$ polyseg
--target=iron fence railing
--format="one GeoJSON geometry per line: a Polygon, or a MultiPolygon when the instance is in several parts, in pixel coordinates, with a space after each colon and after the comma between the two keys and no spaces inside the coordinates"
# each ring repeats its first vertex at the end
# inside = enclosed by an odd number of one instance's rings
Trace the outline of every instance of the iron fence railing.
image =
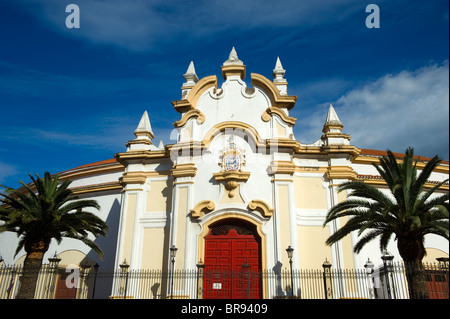
{"type": "MultiPolygon", "coordinates": [[[[57,264],[43,265],[39,272],[39,276],[36,285],[35,299],[54,299],[65,298],[88,299],[124,298],[141,299],[216,299],[234,299],[261,298],[270,299],[281,298],[326,299],[358,298],[371,299],[400,299],[417,298],[416,292],[409,287],[408,276],[412,276],[417,269],[410,269],[402,263],[393,263],[379,267],[341,270],[332,268],[330,264],[324,264],[323,269],[313,270],[265,270],[257,272],[244,269],[231,272],[211,271],[204,269],[166,271],[156,270],[137,270],[126,267],[116,271],[103,271],[96,267],[74,268],[61,268],[57,264]]],[[[426,294],[418,297],[435,299],[449,299],[449,272],[447,264],[423,264],[420,268],[425,282],[426,294]]],[[[22,273],[22,266],[0,266],[0,299],[13,299],[19,292],[22,273]]]]}

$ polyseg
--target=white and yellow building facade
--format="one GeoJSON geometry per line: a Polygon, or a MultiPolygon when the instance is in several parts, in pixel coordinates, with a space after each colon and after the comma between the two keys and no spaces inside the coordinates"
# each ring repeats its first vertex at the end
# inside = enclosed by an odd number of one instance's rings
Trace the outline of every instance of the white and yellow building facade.
{"type": "MultiPolygon", "coordinates": [[[[211,264],[218,268],[222,262],[233,268],[235,263],[245,261],[260,269],[272,269],[290,266],[286,248],[293,248],[292,265],[293,269],[320,269],[326,259],[336,268],[363,268],[367,259],[382,261],[378,243],[368,244],[359,255],[352,253],[357,234],[349,236],[331,247],[324,244],[325,240],[346,221],[342,220],[323,226],[327,211],[333,206],[346,199],[347,193],[337,193],[338,184],[351,180],[361,180],[381,188],[385,187],[373,166],[385,152],[361,149],[351,144],[349,135],[342,130],[344,126],[332,106],[324,117],[323,131],[318,133],[318,141],[312,144],[304,144],[295,138],[293,130],[297,120],[288,113],[295,106],[297,97],[287,94],[288,83],[284,77],[285,72],[278,58],[273,72],[273,80],[256,73],[247,74],[246,67],[233,48],[228,59],[220,66],[224,81],[221,87],[215,74],[198,80],[192,61],[185,75],[185,81],[181,88],[181,99],[171,103],[180,116],[173,124],[177,142],[169,145],[154,145],[154,136],[148,114],[144,113],[134,134],[136,138],[126,143],[126,151],[115,154],[113,159],[81,166],[61,173],[61,177],[72,180],[71,188],[82,197],[97,200],[102,207],[98,214],[109,223],[111,229],[107,237],[97,239],[105,254],[105,260],[101,261],[82,243],[66,239],[58,247],[54,242],[49,251],[49,258],[56,250],[61,260],[60,265],[98,262],[102,268],[117,269],[125,260],[131,269],[167,269],[171,268],[170,247],[177,247],[175,269],[196,269],[198,263],[211,264]],[[241,249],[233,244],[226,246],[225,242],[241,242],[241,249]],[[233,228],[233,236],[226,238],[233,228]],[[216,253],[224,258],[215,258],[216,253]]],[[[426,240],[427,260],[434,262],[436,257],[449,257],[448,241],[430,235],[426,240]]],[[[14,253],[14,239],[2,233],[1,252],[4,258],[14,253]]],[[[449,173],[448,163],[443,162],[433,174],[430,186],[447,178],[449,173]]],[[[394,243],[390,251],[397,262],[401,260],[394,243]]],[[[23,261],[24,253],[15,260],[10,257],[12,263],[23,261]]],[[[449,192],[447,183],[440,191],[449,192]]]]}

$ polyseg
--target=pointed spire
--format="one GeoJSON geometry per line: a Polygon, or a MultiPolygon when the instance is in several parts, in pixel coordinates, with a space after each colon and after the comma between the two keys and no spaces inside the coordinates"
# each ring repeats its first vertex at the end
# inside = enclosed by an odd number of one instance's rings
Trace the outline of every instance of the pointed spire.
{"type": "Polygon", "coordinates": [[[228,60],[223,63],[224,66],[229,65],[243,65],[243,62],[238,58],[237,53],[234,46],[233,47],[230,53],[228,60]]]}
{"type": "Polygon", "coordinates": [[[154,138],[154,134],[153,134],[149,118],[147,111],[145,111],[140,121],[138,126],[134,132],[135,136],[139,138],[141,136],[147,137],[148,139],[152,139],[154,138]]]}
{"type": "Polygon", "coordinates": [[[287,95],[287,83],[286,79],[284,79],[285,70],[284,70],[279,57],[277,57],[277,59],[275,67],[273,70],[273,78],[274,76],[273,83],[275,84],[279,91],[281,95],[287,95]]]}
{"type": "Polygon", "coordinates": [[[245,73],[246,67],[243,63],[238,57],[234,45],[229,55],[229,59],[225,61],[221,67],[223,77],[226,81],[228,77],[235,79],[237,75],[242,81],[245,77],[245,73]]]}
{"type": "Polygon", "coordinates": [[[195,84],[195,82],[199,80],[197,75],[196,74],[194,65],[193,61],[191,61],[186,72],[183,76],[187,82],[184,84],[195,84]]]}
{"type": "Polygon", "coordinates": [[[139,123],[134,133],[136,137],[134,140],[130,140],[125,144],[127,148],[127,152],[131,151],[140,150],[159,150],[153,143],[151,140],[155,137],[152,130],[149,118],[147,111],[144,111],[139,123]]]}
{"type": "Polygon", "coordinates": [[[273,70],[274,83],[280,80],[285,80],[279,82],[283,82],[287,80],[283,79],[285,72],[285,70],[284,70],[280,60],[278,56],[277,59],[275,67],[273,70]]]}
{"type": "Polygon", "coordinates": [[[326,123],[327,124],[333,124],[342,125],[342,123],[339,118],[332,104],[330,104],[327,116],[326,123]]]}
{"type": "Polygon", "coordinates": [[[197,75],[195,69],[193,61],[191,61],[186,72],[183,76],[184,77],[186,81],[182,86],[182,99],[185,99],[189,93],[192,88],[196,83],[199,80],[197,75]]]}
{"type": "Polygon", "coordinates": [[[322,137],[327,145],[334,144],[349,144],[350,136],[341,132],[344,126],[340,120],[333,106],[330,104],[325,124],[322,131],[322,132],[326,134],[322,137]]]}
{"type": "Polygon", "coordinates": [[[332,134],[335,139],[337,135],[342,136],[343,136],[347,135],[342,133],[342,129],[344,128],[344,123],[343,125],[341,121],[337,115],[336,111],[334,109],[333,105],[330,104],[330,106],[328,110],[327,118],[323,127],[322,132],[324,132],[326,137],[330,132],[332,134]]]}

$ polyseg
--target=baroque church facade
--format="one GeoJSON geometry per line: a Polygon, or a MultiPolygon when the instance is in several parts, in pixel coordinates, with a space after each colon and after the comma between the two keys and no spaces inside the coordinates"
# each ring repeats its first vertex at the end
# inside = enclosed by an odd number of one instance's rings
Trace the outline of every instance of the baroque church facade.
{"type": "MultiPolygon", "coordinates": [[[[375,262],[382,256],[377,243],[370,244],[359,254],[352,253],[357,234],[349,236],[333,246],[326,246],[324,241],[346,221],[342,220],[323,226],[327,210],[347,198],[347,193],[337,193],[338,184],[351,180],[359,180],[383,188],[383,183],[373,165],[385,152],[363,149],[350,144],[350,135],[343,131],[343,126],[332,105],[324,116],[324,125],[318,141],[312,144],[303,144],[294,137],[293,130],[296,120],[289,112],[295,106],[297,97],[288,94],[288,85],[281,62],[277,58],[272,80],[255,73],[250,73],[251,88],[244,81],[247,75],[246,67],[233,48],[228,58],[220,68],[224,81],[220,88],[215,74],[198,79],[192,61],[189,66],[181,90],[181,99],[171,103],[180,116],[173,124],[177,132],[177,142],[169,145],[154,145],[154,136],[148,114],[144,113],[134,133],[136,138],[126,143],[126,151],[115,154],[113,159],[85,165],[60,173],[61,178],[73,180],[72,189],[83,198],[96,199],[101,206],[99,214],[111,227],[108,236],[97,241],[105,253],[105,260],[101,261],[83,244],[66,239],[58,247],[54,242],[48,251],[49,257],[56,251],[62,265],[98,262],[102,268],[117,269],[125,260],[131,269],[170,269],[172,265],[170,250],[176,249],[175,269],[195,269],[200,262],[208,269],[232,270],[246,263],[253,270],[287,268],[292,260],[293,269],[320,269],[325,259],[338,269],[361,269],[369,258],[375,262]],[[291,260],[286,251],[290,247],[293,251],[291,260]]],[[[430,262],[439,257],[448,257],[448,242],[430,235],[425,242],[430,262]]],[[[23,261],[24,253],[12,259],[16,239],[2,233],[1,254],[12,263],[23,261]]],[[[449,177],[448,162],[443,162],[433,174],[430,186],[449,177]]],[[[391,252],[397,261],[401,260],[393,242],[391,252]]],[[[439,190],[448,193],[448,182],[439,190]]],[[[417,165],[423,168],[426,158],[417,165]]]]}

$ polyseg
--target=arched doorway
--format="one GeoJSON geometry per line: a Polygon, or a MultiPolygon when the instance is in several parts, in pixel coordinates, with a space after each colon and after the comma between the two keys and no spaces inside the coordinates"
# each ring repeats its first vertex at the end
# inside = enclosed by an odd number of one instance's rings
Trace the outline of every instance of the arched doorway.
{"type": "Polygon", "coordinates": [[[241,299],[250,298],[254,299],[261,298],[261,239],[257,232],[255,225],[243,220],[231,218],[229,219],[221,220],[210,225],[208,234],[205,238],[205,250],[204,259],[205,267],[204,274],[203,297],[206,299],[241,299]]]}

